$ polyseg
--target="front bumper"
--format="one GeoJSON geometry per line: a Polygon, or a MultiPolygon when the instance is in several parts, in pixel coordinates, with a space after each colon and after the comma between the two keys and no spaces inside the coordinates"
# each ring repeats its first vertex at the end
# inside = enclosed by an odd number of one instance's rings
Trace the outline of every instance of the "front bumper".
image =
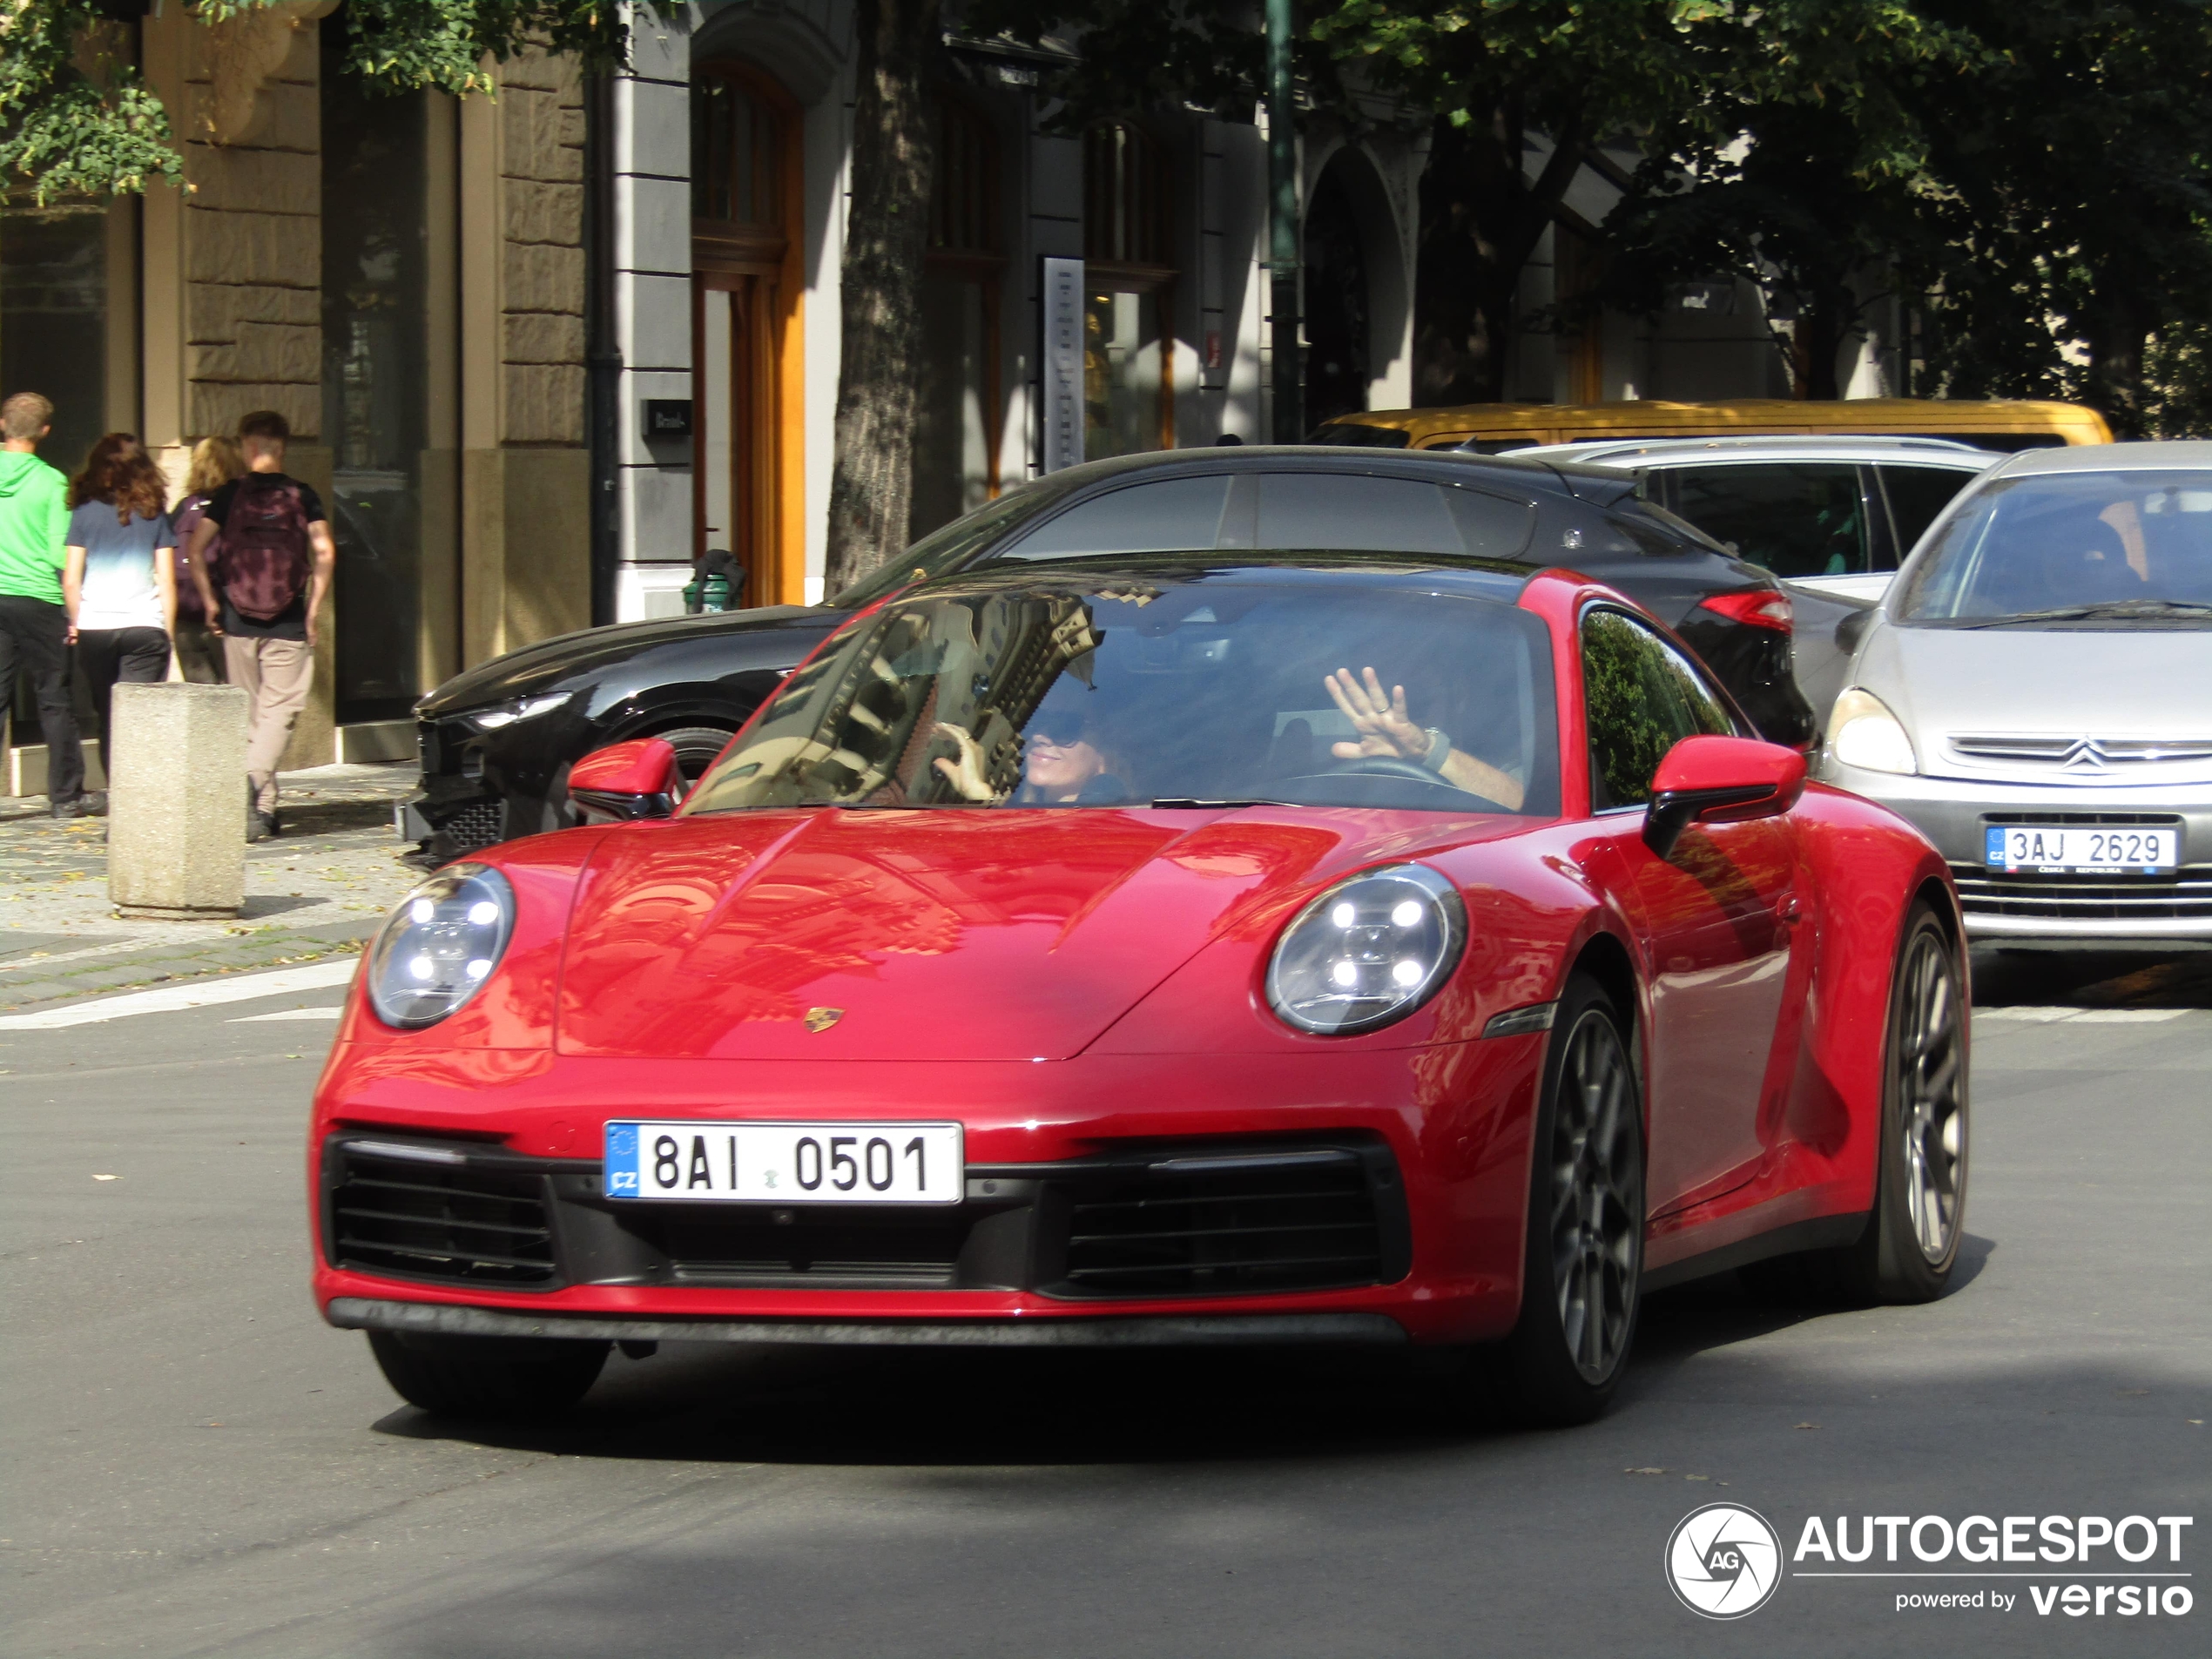
{"type": "Polygon", "coordinates": [[[1440,1047],[1332,1055],[1116,1055],[1054,1063],[691,1062],[427,1054],[397,1072],[341,1041],[320,1094],[310,1175],[317,1233],[316,1298],[334,1323],[405,1328],[370,1303],[531,1320],[681,1325],[705,1339],[753,1340],[731,1332],[770,1325],[805,1340],[875,1340],[860,1327],[946,1328],[962,1340],[1031,1340],[972,1334],[983,1328],[1127,1326],[1113,1341],[1220,1340],[1480,1340],[1504,1333],[1518,1313],[1530,1121],[1545,1039],[1534,1034],[1440,1047]],[[896,1116],[966,1124],[967,1181],[959,1205],[763,1205],[608,1199],[600,1190],[599,1123],[650,1103],[659,1116],[880,1120],[893,1100],[896,1116]],[[1186,1327],[1158,1321],[1238,1319],[1322,1318],[1316,1325],[1186,1327]]]}
{"type": "Polygon", "coordinates": [[[2183,949],[2212,947],[2212,784],[2080,786],[1904,776],[1856,769],[1824,756],[1822,779],[1876,801],[1910,820],[1933,842],[1952,870],[1971,939],[2047,948],[2183,949]],[[2180,867],[2173,875],[2047,875],[1990,870],[1983,861],[1986,831],[1993,825],[2020,822],[2168,825],[2180,829],[2180,867]]]}

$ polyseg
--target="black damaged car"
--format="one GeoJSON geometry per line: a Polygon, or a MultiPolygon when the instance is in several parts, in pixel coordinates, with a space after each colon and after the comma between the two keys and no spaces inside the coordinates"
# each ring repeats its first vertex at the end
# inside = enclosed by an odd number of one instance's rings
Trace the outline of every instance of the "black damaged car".
{"type": "Polygon", "coordinates": [[[1083,464],[1018,488],[913,545],[893,563],[828,604],[653,620],[569,634],[509,654],[455,677],[416,703],[423,789],[402,806],[401,831],[432,862],[448,861],[501,840],[576,823],[565,786],[570,765],[590,751],[631,738],[658,735],[674,745],[687,779],[697,776],[785,675],[855,610],[914,580],[1001,560],[1055,561],[1141,552],[1303,550],[1496,558],[1576,570],[1620,589],[1665,621],[1701,656],[1769,739],[1803,747],[1814,738],[1815,718],[1790,672],[1790,602],[1770,577],[1639,496],[1635,478],[1614,470],[1447,452],[1387,452],[1303,446],[1226,448],[1168,452],[1083,464]]]}

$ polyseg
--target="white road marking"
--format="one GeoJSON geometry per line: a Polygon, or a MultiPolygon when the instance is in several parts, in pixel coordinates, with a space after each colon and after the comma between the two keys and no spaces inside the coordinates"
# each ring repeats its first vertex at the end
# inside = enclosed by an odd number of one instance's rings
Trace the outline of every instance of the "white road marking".
{"type": "Polygon", "coordinates": [[[1997,1008],[1976,1010],[1975,1021],[2014,1020],[2038,1023],[2070,1022],[2123,1024],[2162,1022],[2181,1018],[2194,1011],[2187,1008],[2096,1008],[2026,1006],[1997,1008]]]}
{"type": "Polygon", "coordinates": [[[30,1014],[0,1015],[0,1029],[57,1029],[146,1014],[173,1011],[325,988],[350,981],[356,969],[357,959],[348,954],[329,961],[221,979],[198,981],[30,1014]]]}
{"type": "Polygon", "coordinates": [[[237,1016],[225,1022],[236,1023],[312,1020],[334,1020],[344,1013],[342,1005],[322,1007],[304,1007],[281,1010],[258,1015],[237,1016]]]}

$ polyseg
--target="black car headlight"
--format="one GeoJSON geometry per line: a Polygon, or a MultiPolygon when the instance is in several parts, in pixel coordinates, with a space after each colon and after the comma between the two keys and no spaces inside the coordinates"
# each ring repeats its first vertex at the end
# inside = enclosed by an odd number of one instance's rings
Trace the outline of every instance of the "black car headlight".
{"type": "Polygon", "coordinates": [[[1426,1002],[1447,979],[1463,953],[1467,933],[1465,906],[1449,880],[1423,866],[1407,864],[1363,872],[1332,887],[1305,906],[1279,936],[1265,979],[1268,999],[1278,1017],[1299,1030],[1325,1035],[1347,1035],[1372,1029],[1404,1017],[1426,1002]]]}
{"type": "Polygon", "coordinates": [[[524,720],[532,719],[565,705],[576,695],[572,690],[521,698],[465,715],[463,718],[476,730],[482,732],[490,732],[524,720]]]}
{"type": "Polygon", "coordinates": [[[511,886],[496,868],[477,863],[458,863],[444,867],[415,887],[395,909],[375,939],[368,962],[368,993],[373,1010],[385,1024],[404,1029],[424,1028],[446,1017],[466,1002],[489,975],[507,946],[513,929],[515,903],[511,886]]]}

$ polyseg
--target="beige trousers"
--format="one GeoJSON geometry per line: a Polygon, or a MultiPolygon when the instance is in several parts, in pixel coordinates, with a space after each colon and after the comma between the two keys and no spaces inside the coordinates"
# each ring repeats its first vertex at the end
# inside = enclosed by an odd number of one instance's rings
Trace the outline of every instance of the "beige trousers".
{"type": "Polygon", "coordinates": [[[244,638],[225,636],[223,644],[228,683],[244,688],[250,700],[246,765],[258,811],[273,814],[278,800],[276,769],[311,690],[315,655],[304,642],[269,638],[244,638]]]}

